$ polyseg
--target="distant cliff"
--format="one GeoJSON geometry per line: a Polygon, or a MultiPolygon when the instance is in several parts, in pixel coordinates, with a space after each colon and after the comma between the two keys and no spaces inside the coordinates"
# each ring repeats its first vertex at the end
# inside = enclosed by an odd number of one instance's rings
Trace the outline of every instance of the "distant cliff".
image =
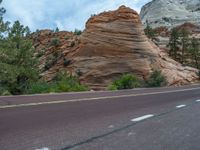
{"type": "Polygon", "coordinates": [[[200,25],[200,0],[154,0],[142,7],[140,15],[141,18],[143,23],[145,24],[146,20],[154,27],[158,27],[163,26],[172,27],[180,25],[186,22],[189,22],[200,25]]]}

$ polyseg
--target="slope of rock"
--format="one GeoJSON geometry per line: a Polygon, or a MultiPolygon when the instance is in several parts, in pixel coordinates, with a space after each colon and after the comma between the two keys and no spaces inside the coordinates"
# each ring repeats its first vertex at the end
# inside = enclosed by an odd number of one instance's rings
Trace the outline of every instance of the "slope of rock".
{"type": "Polygon", "coordinates": [[[150,2],[142,7],[140,15],[141,18],[143,23],[145,23],[147,19],[153,27],[158,27],[162,26],[173,27],[180,25],[186,22],[189,22],[194,23],[200,25],[200,1],[198,0],[153,0],[150,2]]]}
{"type": "Polygon", "coordinates": [[[81,43],[78,50],[73,53],[74,61],[73,68],[79,68],[83,73],[82,77],[83,81],[92,86],[96,85],[105,87],[109,83],[115,78],[122,74],[127,73],[132,73],[138,76],[143,79],[147,79],[150,73],[155,69],[161,70],[166,77],[169,82],[169,85],[177,85],[186,84],[195,81],[197,78],[196,74],[197,70],[193,69],[194,68],[185,67],[169,58],[166,53],[162,52],[161,50],[148,40],[144,34],[142,25],[138,14],[133,10],[122,5],[118,10],[114,11],[106,12],[102,13],[97,16],[90,18],[86,25],[86,29],[82,35],[80,39],[81,43]]]}
{"type": "MultiPolygon", "coordinates": [[[[49,79],[57,72],[61,70],[66,70],[72,74],[76,74],[78,70],[81,75],[79,80],[88,85],[93,89],[104,89],[116,78],[125,73],[132,73],[143,79],[147,79],[153,70],[157,69],[162,71],[163,75],[165,75],[170,85],[177,85],[188,84],[197,81],[197,70],[188,67],[184,67],[180,64],[169,58],[167,54],[161,50],[150,41],[147,38],[144,33],[140,18],[136,11],[133,10],[122,5],[118,10],[114,11],[105,12],[90,18],[86,24],[86,28],[80,37],[78,37],[78,42],[72,47],[65,47],[63,51],[67,50],[67,54],[63,52],[63,57],[71,60],[70,64],[66,66],[63,65],[63,60],[59,60],[53,67],[46,71],[43,75],[49,79]]],[[[74,40],[74,37],[70,38],[74,40]]]]}

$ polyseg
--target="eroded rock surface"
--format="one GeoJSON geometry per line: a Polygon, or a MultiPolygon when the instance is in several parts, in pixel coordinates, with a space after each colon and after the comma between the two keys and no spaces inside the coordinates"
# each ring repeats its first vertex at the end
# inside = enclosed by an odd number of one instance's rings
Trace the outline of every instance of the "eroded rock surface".
{"type": "MultiPolygon", "coordinates": [[[[163,75],[165,75],[170,85],[180,85],[192,83],[198,80],[197,70],[189,67],[184,67],[180,64],[169,58],[165,52],[161,50],[145,36],[140,18],[136,11],[122,5],[118,10],[114,11],[104,12],[98,15],[91,17],[86,24],[86,28],[82,34],[78,39],[74,47],[69,48],[65,47],[62,51],[67,51],[67,53],[63,53],[64,57],[70,59],[71,63],[67,66],[63,66],[63,60],[58,61],[53,67],[46,71],[44,75],[50,79],[58,70],[66,70],[75,75],[77,71],[81,72],[80,81],[88,85],[93,89],[104,89],[116,78],[125,73],[132,73],[143,79],[147,79],[154,69],[162,70],[163,75]]],[[[74,37],[70,38],[74,40],[74,37]]]]}
{"type": "Polygon", "coordinates": [[[198,0],[152,0],[152,1],[148,3],[142,7],[140,15],[143,23],[145,24],[146,20],[154,27],[166,26],[170,28],[173,27],[175,27],[182,24],[186,22],[190,22],[194,24],[200,25],[200,1],[198,0]]]}

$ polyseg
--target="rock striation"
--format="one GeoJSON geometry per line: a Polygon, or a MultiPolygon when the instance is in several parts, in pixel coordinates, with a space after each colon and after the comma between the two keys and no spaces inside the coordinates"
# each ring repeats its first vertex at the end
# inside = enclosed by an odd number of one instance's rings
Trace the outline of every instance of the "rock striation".
{"type": "Polygon", "coordinates": [[[198,0],[152,0],[152,1],[143,6],[141,10],[140,16],[142,20],[143,24],[145,24],[146,20],[154,27],[166,26],[171,28],[182,24],[186,22],[190,22],[194,24],[200,25],[200,1],[198,0]]]}
{"type": "Polygon", "coordinates": [[[118,10],[114,11],[105,12],[93,17],[89,19],[86,25],[86,28],[82,35],[80,39],[81,42],[77,51],[73,53],[74,61],[73,68],[79,68],[83,73],[82,79],[86,83],[92,87],[96,85],[97,87],[101,86],[105,87],[114,79],[120,75],[126,73],[132,73],[136,75],[142,79],[147,79],[152,71],[156,69],[161,70],[162,72],[167,78],[169,85],[178,85],[190,83],[194,81],[198,78],[196,74],[197,70],[188,67],[184,67],[180,64],[169,58],[167,54],[163,51],[162,51],[151,42],[147,38],[144,33],[140,18],[136,11],[122,5],[118,10]]]}
{"type": "MultiPolygon", "coordinates": [[[[132,73],[136,75],[141,79],[147,79],[154,69],[162,71],[163,75],[165,75],[169,84],[174,86],[192,83],[198,80],[197,71],[196,69],[188,67],[184,67],[180,64],[169,58],[167,54],[159,48],[145,36],[140,18],[136,11],[122,5],[118,10],[100,13],[101,14],[91,17],[86,24],[86,28],[80,37],[79,35],[76,45],[70,48],[66,46],[67,53],[63,53],[64,57],[70,59],[71,63],[67,66],[63,66],[63,60],[58,61],[58,63],[44,73],[45,78],[51,78],[58,70],[67,70],[72,74],[76,74],[78,70],[81,75],[80,78],[81,82],[86,84],[95,90],[104,89],[115,79],[121,75],[127,73],[132,73]]],[[[72,36],[71,39],[75,39],[72,36]]]]}

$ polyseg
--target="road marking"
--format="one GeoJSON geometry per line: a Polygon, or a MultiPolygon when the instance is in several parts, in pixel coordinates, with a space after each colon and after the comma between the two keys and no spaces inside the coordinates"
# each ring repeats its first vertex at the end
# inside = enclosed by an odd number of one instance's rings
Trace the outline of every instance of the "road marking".
{"type": "Polygon", "coordinates": [[[145,93],[124,95],[116,96],[107,96],[103,97],[89,98],[76,99],[68,100],[61,100],[45,102],[31,103],[22,104],[8,105],[0,106],[0,109],[11,108],[20,107],[35,106],[42,105],[57,104],[73,102],[90,101],[97,100],[101,100],[105,99],[103,100],[109,99],[120,98],[135,97],[140,96],[155,95],[159,94],[174,93],[179,92],[190,91],[198,89],[200,89],[199,87],[197,88],[185,89],[177,90],[165,91],[159,92],[145,93]]]}
{"type": "Polygon", "coordinates": [[[145,120],[149,118],[154,117],[154,115],[153,114],[150,114],[136,118],[135,118],[130,121],[134,122],[137,122],[145,120]]]}
{"type": "Polygon", "coordinates": [[[114,128],[114,125],[110,125],[110,126],[107,127],[109,128],[114,128]]]}
{"type": "Polygon", "coordinates": [[[185,105],[180,105],[176,106],[176,108],[182,108],[187,106],[185,105]]]}
{"type": "Polygon", "coordinates": [[[37,150],[51,150],[49,148],[45,147],[44,148],[36,149],[37,150]]]}
{"type": "Polygon", "coordinates": [[[196,102],[200,102],[200,98],[199,100],[196,100],[196,102]]]}

